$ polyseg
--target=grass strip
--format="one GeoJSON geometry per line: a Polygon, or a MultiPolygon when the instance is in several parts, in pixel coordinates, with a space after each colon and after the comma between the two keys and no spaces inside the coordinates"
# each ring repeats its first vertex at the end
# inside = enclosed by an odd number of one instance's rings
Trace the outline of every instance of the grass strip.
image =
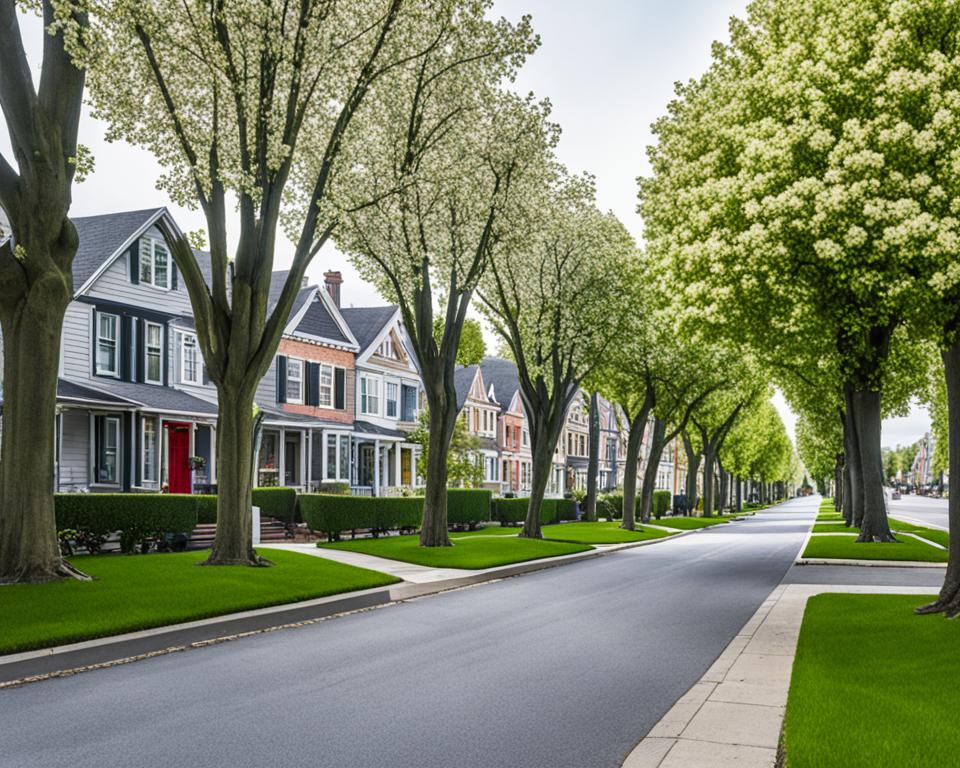
{"type": "Polygon", "coordinates": [[[802,558],[822,559],[894,560],[899,561],[946,562],[947,552],[910,537],[902,537],[898,543],[857,542],[854,536],[819,536],[815,534],[810,537],[802,558]]]}
{"type": "Polygon", "coordinates": [[[732,518],[731,516],[713,516],[708,518],[700,517],[667,517],[651,520],[651,524],[672,528],[676,530],[687,530],[704,528],[722,524],[729,523],[732,518]]]}
{"type": "Polygon", "coordinates": [[[959,627],[941,616],[915,616],[912,609],[934,599],[935,595],[869,595],[823,594],[809,599],[800,634],[785,717],[783,741],[787,768],[873,768],[877,766],[915,767],[956,765],[960,751],[960,734],[954,714],[960,706],[960,658],[955,654],[959,627]],[[838,727],[842,723],[849,723],[853,714],[859,727],[838,727]]]}
{"type": "Polygon", "coordinates": [[[317,547],[354,551],[379,557],[431,567],[470,569],[480,569],[581,552],[591,550],[590,546],[572,543],[529,539],[507,536],[464,536],[453,542],[453,547],[420,547],[418,535],[405,536],[393,536],[375,539],[369,538],[330,543],[318,543],[317,547]]]}
{"type": "Polygon", "coordinates": [[[635,531],[630,531],[622,529],[619,522],[575,522],[544,526],[542,530],[544,537],[551,540],[589,544],[603,544],[626,543],[666,537],[674,534],[672,532],[638,525],[635,531]]]}
{"type": "Polygon", "coordinates": [[[67,580],[44,584],[0,587],[0,614],[3,618],[3,630],[0,634],[0,653],[10,653],[81,641],[236,612],[386,585],[400,581],[394,577],[300,553],[265,549],[266,556],[276,564],[271,569],[241,566],[196,567],[209,554],[205,551],[167,554],[78,556],[69,561],[96,580],[89,582],[67,580]]]}

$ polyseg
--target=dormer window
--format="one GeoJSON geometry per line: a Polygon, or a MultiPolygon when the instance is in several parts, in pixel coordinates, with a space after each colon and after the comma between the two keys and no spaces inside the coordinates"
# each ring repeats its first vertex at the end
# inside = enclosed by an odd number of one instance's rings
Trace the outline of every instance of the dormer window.
{"type": "Polygon", "coordinates": [[[169,253],[164,242],[154,238],[145,237],[140,239],[140,263],[139,278],[140,282],[159,288],[169,290],[171,286],[170,270],[170,258],[169,253]]]}
{"type": "Polygon", "coordinates": [[[377,350],[377,354],[382,357],[395,360],[399,358],[392,336],[387,336],[377,350]]]}

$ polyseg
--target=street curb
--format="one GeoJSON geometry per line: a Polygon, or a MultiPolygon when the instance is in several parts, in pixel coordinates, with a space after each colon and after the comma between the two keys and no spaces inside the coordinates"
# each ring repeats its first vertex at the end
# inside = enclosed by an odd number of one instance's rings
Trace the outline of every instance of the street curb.
{"type": "Polygon", "coordinates": [[[399,604],[405,601],[562,566],[683,537],[706,529],[700,529],[638,542],[631,542],[555,558],[547,558],[489,569],[468,576],[427,583],[400,582],[394,585],[240,612],[42,649],[0,656],[0,690],[24,684],[181,651],[282,628],[291,628],[364,610],[399,604]]]}
{"type": "Polygon", "coordinates": [[[798,558],[794,564],[800,566],[811,566],[826,565],[849,566],[888,567],[929,568],[947,568],[947,562],[939,563],[919,561],[873,560],[814,558],[798,558]]]}

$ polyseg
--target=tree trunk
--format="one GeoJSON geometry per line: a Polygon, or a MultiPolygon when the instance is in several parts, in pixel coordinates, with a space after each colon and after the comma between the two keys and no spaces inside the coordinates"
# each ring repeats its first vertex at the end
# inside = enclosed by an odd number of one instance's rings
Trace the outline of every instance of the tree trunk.
{"type": "Polygon", "coordinates": [[[431,406],[428,435],[424,504],[419,544],[424,547],[447,547],[452,546],[448,533],[447,488],[448,464],[448,453],[457,418],[456,412],[445,414],[443,404],[438,401],[435,405],[431,406]]]}
{"type": "Polygon", "coordinates": [[[735,504],[736,512],[739,513],[742,511],[742,479],[739,477],[735,477],[735,504]]]}
{"type": "Polygon", "coordinates": [[[526,518],[519,536],[526,538],[542,539],[540,513],[546,489],[552,469],[556,440],[551,444],[549,440],[535,440],[532,446],[532,466],[531,491],[526,518]]]}
{"type": "Polygon", "coordinates": [[[716,456],[713,448],[708,445],[704,450],[703,467],[704,465],[703,480],[703,517],[711,517],[713,513],[714,498],[714,468],[716,460],[716,456]]]}
{"type": "MultiPolygon", "coordinates": [[[[960,615],[960,493],[951,490],[948,500],[948,562],[944,581],[937,600],[916,610],[921,614],[943,612],[950,618],[954,618],[960,615]]],[[[948,466],[951,482],[958,483],[954,478],[960,478],[960,337],[951,346],[941,352],[944,363],[948,413],[948,466]]]]}
{"type": "Polygon", "coordinates": [[[844,518],[847,526],[858,526],[862,523],[863,511],[863,490],[859,444],[855,415],[854,393],[852,387],[848,385],[845,388],[845,412],[844,439],[846,479],[847,486],[845,496],[844,518]]]}
{"type": "Polygon", "coordinates": [[[640,447],[648,416],[648,412],[642,412],[631,422],[628,436],[624,475],[623,493],[622,528],[631,531],[635,529],[637,471],[638,467],[640,447]]]}
{"type": "Polygon", "coordinates": [[[698,498],[697,490],[698,486],[697,478],[700,462],[700,456],[693,448],[691,443],[685,434],[683,439],[687,460],[687,467],[688,471],[685,486],[685,490],[687,509],[687,514],[693,516],[696,509],[698,498]]]}
{"type": "Polygon", "coordinates": [[[258,556],[253,546],[252,531],[252,489],[256,458],[253,454],[254,426],[253,403],[253,388],[248,386],[244,388],[219,385],[218,390],[219,405],[216,439],[218,478],[217,526],[213,547],[205,565],[270,565],[269,561],[258,556]]]}
{"type": "Polygon", "coordinates": [[[844,475],[843,462],[842,458],[838,456],[834,472],[834,511],[839,513],[843,509],[844,491],[844,475]]]}
{"type": "Polygon", "coordinates": [[[720,473],[720,485],[719,496],[718,511],[721,515],[729,506],[728,500],[729,482],[729,475],[721,466],[720,473]]]}
{"type": "Polygon", "coordinates": [[[859,446],[861,483],[863,488],[863,514],[858,542],[892,542],[896,541],[889,527],[882,479],[883,475],[881,447],[881,392],[863,388],[854,393],[856,434],[859,446]]]}
{"type": "Polygon", "coordinates": [[[652,501],[660,460],[665,443],[664,438],[666,430],[666,422],[655,417],[650,443],[650,451],[645,469],[641,492],[640,514],[642,523],[649,523],[652,511],[652,501]]]}
{"type": "Polygon", "coordinates": [[[86,577],[63,560],[60,553],[53,497],[54,484],[56,399],[62,319],[69,293],[62,284],[51,292],[35,285],[25,302],[3,312],[4,370],[4,396],[2,420],[2,455],[0,459],[0,583],[25,582],[35,583],[51,581],[65,576],[86,577]]]}
{"type": "Polygon", "coordinates": [[[597,522],[597,494],[598,482],[600,442],[599,407],[599,394],[595,391],[591,396],[589,410],[589,448],[586,505],[586,519],[590,522],[597,522]]]}

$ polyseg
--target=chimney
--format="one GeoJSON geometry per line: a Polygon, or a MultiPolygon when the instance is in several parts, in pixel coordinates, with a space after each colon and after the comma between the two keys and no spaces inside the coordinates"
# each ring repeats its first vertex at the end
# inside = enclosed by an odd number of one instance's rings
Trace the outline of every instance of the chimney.
{"type": "Polygon", "coordinates": [[[341,271],[328,271],[324,273],[326,290],[329,294],[338,308],[341,306],[340,287],[343,282],[341,271]]]}

